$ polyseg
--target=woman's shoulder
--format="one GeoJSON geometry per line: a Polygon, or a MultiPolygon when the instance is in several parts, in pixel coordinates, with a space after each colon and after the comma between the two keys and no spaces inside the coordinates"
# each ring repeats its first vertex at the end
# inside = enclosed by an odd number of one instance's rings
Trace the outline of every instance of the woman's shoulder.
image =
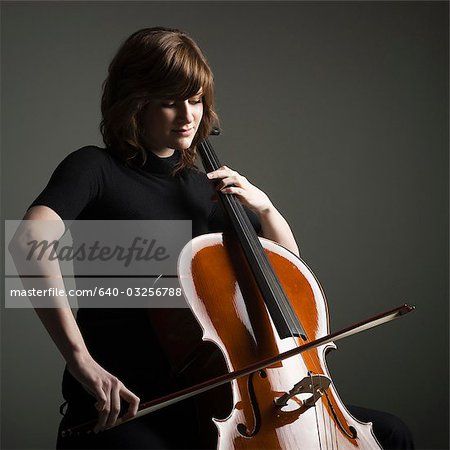
{"type": "Polygon", "coordinates": [[[66,156],[65,160],[77,161],[84,162],[96,162],[109,161],[111,158],[111,156],[107,149],[103,148],[93,145],[87,145],[73,151],[66,156]]]}
{"type": "Polygon", "coordinates": [[[78,174],[80,171],[97,172],[110,172],[113,165],[114,165],[112,157],[108,150],[94,145],[87,145],[73,151],[63,158],[58,167],[59,170],[67,171],[68,170],[78,174]]]}

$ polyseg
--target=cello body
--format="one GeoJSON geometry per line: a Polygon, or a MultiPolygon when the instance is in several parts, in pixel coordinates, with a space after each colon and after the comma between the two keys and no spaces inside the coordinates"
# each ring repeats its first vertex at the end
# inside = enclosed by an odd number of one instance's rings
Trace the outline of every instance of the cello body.
{"type": "MultiPolygon", "coordinates": [[[[186,299],[203,332],[203,340],[214,342],[222,352],[230,372],[327,335],[329,331],[328,311],[323,291],[314,275],[302,260],[278,244],[263,238],[259,239],[276,275],[305,331],[307,340],[301,337],[288,337],[280,338],[240,247],[233,238],[224,233],[214,233],[195,237],[181,252],[178,264],[179,280],[186,299]]],[[[217,449],[265,449],[381,449],[373,433],[371,424],[362,423],[350,415],[337,394],[326,366],[325,355],[335,344],[327,344],[282,361],[253,374],[232,381],[232,410],[226,419],[213,419],[218,429],[217,449]]]]}

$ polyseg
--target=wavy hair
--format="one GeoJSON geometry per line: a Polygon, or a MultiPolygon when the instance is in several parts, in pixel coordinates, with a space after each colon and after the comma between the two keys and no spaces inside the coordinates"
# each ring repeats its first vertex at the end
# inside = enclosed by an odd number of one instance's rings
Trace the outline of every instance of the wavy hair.
{"type": "Polygon", "coordinates": [[[108,75],[102,85],[103,89],[101,104],[102,119],[100,125],[100,129],[106,148],[127,163],[131,162],[143,165],[146,161],[146,154],[142,116],[147,105],[155,98],[187,99],[192,97],[202,90],[203,114],[201,122],[190,148],[182,151],[180,161],[174,169],[173,175],[183,168],[194,166],[197,144],[210,134],[218,119],[214,109],[214,88],[213,75],[208,63],[197,44],[185,33],[180,30],[160,27],[142,29],[134,33],[124,42],[111,62],[108,69],[108,75]]]}

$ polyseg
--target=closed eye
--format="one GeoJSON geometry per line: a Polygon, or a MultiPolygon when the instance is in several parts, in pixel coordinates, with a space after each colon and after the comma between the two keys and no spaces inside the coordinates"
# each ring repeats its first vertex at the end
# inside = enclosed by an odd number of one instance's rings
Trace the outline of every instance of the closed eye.
{"type": "MultiPolygon", "coordinates": [[[[172,100],[170,101],[166,101],[160,104],[164,107],[167,108],[172,108],[176,106],[177,101],[172,100]]],[[[203,98],[201,97],[199,98],[192,98],[188,100],[190,104],[195,105],[195,104],[199,104],[203,102],[203,98]]]]}

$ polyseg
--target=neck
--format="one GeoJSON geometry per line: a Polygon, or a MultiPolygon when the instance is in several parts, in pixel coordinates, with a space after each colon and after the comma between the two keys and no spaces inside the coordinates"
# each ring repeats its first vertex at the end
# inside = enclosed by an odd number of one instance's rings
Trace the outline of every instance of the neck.
{"type": "Polygon", "coordinates": [[[156,150],[151,150],[155,155],[161,158],[169,157],[173,155],[175,151],[174,149],[166,148],[162,149],[156,150]]]}

